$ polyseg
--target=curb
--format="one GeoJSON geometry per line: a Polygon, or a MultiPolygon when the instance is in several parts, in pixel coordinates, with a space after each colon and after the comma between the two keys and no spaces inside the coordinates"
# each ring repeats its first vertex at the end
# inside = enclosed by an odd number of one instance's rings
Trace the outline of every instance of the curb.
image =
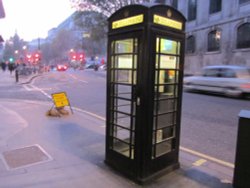
{"type": "Polygon", "coordinates": [[[36,74],[38,75],[31,76],[31,77],[27,79],[28,80],[20,83],[19,82],[20,85],[24,84],[28,84],[32,82],[36,77],[42,76],[42,74],[36,74]]]}

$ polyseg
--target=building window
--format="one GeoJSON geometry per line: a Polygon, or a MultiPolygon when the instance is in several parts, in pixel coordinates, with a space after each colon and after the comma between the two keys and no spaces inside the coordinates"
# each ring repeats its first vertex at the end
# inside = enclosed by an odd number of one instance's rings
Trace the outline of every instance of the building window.
{"type": "Polygon", "coordinates": [[[250,48],[250,23],[245,23],[238,27],[237,34],[237,48],[241,49],[242,48],[250,48]]]}
{"type": "Polygon", "coordinates": [[[239,0],[240,5],[241,4],[245,3],[250,2],[250,0],[239,0]]]}
{"type": "Polygon", "coordinates": [[[195,37],[194,36],[190,36],[187,38],[186,45],[186,53],[194,53],[195,51],[195,37]]]}
{"type": "Polygon", "coordinates": [[[156,0],[153,2],[158,3],[165,4],[165,0],[156,0]]]}
{"type": "Polygon", "coordinates": [[[211,31],[208,35],[208,46],[207,50],[208,52],[215,51],[219,51],[220,49],[220,48],[221,32],[217,30],[215,30],[211,31]]]}
{"type": "Polygon", "coordinates": [[[197,4],[197,0],[189,0],[188,3],[188,21],[191,21],[196,19],[197,4]]]}
{"type": "Polygon", "coordinates": [[[212,14],[218,12],[222,11],[221,10],[221,0],[210,0],[210,4],[209,13],[212,14]]]}
{"type": "Polygon", "coordinates": [[[178,7],[178,0],[172,0],[172,6],[177,9],[178,7]]]}

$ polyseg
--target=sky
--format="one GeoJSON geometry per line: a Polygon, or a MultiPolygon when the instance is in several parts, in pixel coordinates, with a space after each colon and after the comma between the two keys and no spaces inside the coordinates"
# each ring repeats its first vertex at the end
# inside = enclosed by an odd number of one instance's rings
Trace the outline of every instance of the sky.
{"type": "Polygon", "coordinates": [[[2,0],[5,11],[5,18],[0,19],[0,35],[6,40],[13,36],[17,32],[20,38],[26,41],[30,41],[33,39],[42,38],[46,38],[49,30],[57,26],[67,18],[75,11],[71,8],[69,0],[2,0]]]}

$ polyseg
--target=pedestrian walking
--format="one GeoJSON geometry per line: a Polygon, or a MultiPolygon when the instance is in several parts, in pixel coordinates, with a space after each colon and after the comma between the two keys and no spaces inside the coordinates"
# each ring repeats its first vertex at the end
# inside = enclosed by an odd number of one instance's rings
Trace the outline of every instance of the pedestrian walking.
{"type": "Polygon", "coordinates": [[[5,72],[6,68],[6,63],[5,62],[1,62],[1,67],[3,72],[5,72]]]}
{"type": "Polygon", "coordinates": [[[13,71],[14,71],[15,67],[14,63],[9,63],[8,66],[8,68],[10,72],[11,75],[13,71]]]}

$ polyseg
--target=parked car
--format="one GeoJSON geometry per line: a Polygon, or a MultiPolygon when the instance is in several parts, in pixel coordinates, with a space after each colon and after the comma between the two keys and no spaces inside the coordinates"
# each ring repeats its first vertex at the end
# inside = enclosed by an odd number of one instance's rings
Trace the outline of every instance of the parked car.
{"type": "Polygon", "coordinates": [[[107,70],[107,66],[108,65],[104,64],[100,66],[99,69],[102,70],[107,70]]]}
{"type": "Polygon", "coordinates": [[[31,67],[29,67],[25,65],[26,66],[22,65],[19,65],[17,69],[18,69],[18,74],[21,75],[27,75],[25,76],[32,74],[33,70],[33,68],[31,67]]]}
{"type": "Polygon", "coordinates": [[[194,76],[186,77],[184,79],[184,90],[189,91],[200,91],[205,92],[216,93],[231,97],[243,97],[250,98],[250,68],[242,66],[223,65],[220,65],[216,66],[207,66],[203,68],[200,74],[194,76]]]}
{"type": "Polygon", "coordinates": [[[250,75],[250,68],[248,67],[247,69],[250,75]]]}
{"type": "Polygon", "coordinates": [[[94,69],[95,65],[96,64],[91,63],[93,64],[87,64],[85,65],[85,69],[94,69]]]}
{"type": "Polygon", "coordinates": [[[67,66],[66,65],[62,65],[60,64],[58,65],[57,66],[57,70],[60,71],[66,71],[67,70],[67,66]]]}

